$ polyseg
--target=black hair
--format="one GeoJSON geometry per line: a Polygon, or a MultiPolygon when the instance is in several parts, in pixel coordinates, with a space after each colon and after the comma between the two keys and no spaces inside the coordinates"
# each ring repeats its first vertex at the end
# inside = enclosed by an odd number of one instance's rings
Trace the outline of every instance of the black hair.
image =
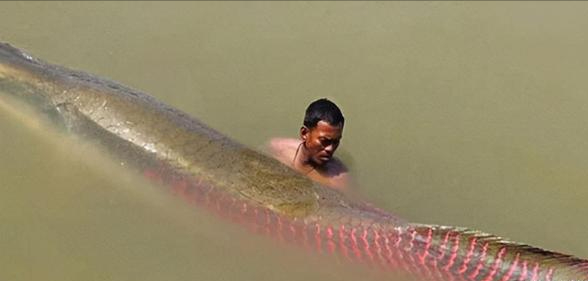
{"type": "Polygon", "coordinates": [[[321,98],[313,102],[307,107],[305,115],[303,124],[308,128],[314,128],[317,124],[321,120],[326,122],[333,126],[339,125],[344,126],[344,118],[340,110],[337,105],[325,98],[321,98]]]}

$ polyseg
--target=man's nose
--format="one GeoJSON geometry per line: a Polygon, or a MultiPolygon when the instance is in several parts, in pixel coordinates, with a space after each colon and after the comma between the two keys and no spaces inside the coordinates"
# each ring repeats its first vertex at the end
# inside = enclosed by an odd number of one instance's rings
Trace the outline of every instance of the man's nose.
{"type": "Polygon", "coordinates": [[[331,144],[327,146],[326,146],[324,150],[328,152],[334,152],[336,148],[336,146],[332,144],[331,144]]]}

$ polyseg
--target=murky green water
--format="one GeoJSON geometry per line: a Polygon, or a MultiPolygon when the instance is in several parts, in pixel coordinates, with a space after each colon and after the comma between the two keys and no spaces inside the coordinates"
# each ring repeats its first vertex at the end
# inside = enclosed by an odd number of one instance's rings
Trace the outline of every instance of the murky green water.
{"type": "MultiPolygon", "coordinates": [[[[588,126],[584,125],[588,117],[588,54],[588,5],[580,2],[564,3],[366,2],[155,3],[4,3],[0,4],[0,38],[49,61],[102,75],[145,91],[197,117],[242,142],[259,148],[270,136],[296,136],[306,104],[323,95],[339,103],[347,119],[344,138],[339,154],[347,161],[358,183],[357,193],[412,221],[472,227],[530,244],[588,258],[588,204],[588,126]]],[[[241,232],[158,192],[147,183],[106,163],[96,164],[90,148],[71,149],[60,138],[42,129],[31,129],[5,111],[0,112],[0,279],[13,280],[261,280],[327,280],[356,279],[364,274],[331,263],[308,262],[308,255],[284,254],[258,237],[243,236],[241,232]]]]}

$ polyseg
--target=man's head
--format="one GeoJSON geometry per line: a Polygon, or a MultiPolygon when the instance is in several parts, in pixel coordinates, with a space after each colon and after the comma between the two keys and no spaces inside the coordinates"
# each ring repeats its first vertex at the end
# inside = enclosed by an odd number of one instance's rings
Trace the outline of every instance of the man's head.
{"type": "Polygon", "coordinates": [[[322,98],[311,103],[306,110],[303,126],[300,130],[300,136],[309,155],[309,160],[316,164],[321,165],[329,161],[332,157],[339,144],[342,134],[344,123],[344,118],[339,108],[332,102],[324,98],[322,98]]]}

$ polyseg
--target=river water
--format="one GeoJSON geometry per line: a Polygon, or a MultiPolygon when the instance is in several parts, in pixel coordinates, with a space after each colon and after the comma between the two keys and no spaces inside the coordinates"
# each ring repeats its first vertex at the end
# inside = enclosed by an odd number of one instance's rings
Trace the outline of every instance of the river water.
{"type": "MultiPolygon", "coordinates": [[[[306,105],[318,97],[328,97],[340,105],[346,118],[344,138],[337,154],[347,163],[356,182],[353,192],[400,216],[415,222],[466,226],[536,246],[588,258],[588,171],[588,79],[588,35],[588,5],[580,2],[471,2],[267,2],[85,3],[63,2],[0,3],[0,41],[8,42],[46,60],[110,78],[146,92],[197,117],[240,142],[259,148],[272,136],[296,136],[306,105]]],[[[0,280],[270,280],[333,280],[380,279],[381,275],[280,247],[211,217],[182,203],[104,159],[97,151],[55,133],[16,112],[0,109],[0,280]]]]}

